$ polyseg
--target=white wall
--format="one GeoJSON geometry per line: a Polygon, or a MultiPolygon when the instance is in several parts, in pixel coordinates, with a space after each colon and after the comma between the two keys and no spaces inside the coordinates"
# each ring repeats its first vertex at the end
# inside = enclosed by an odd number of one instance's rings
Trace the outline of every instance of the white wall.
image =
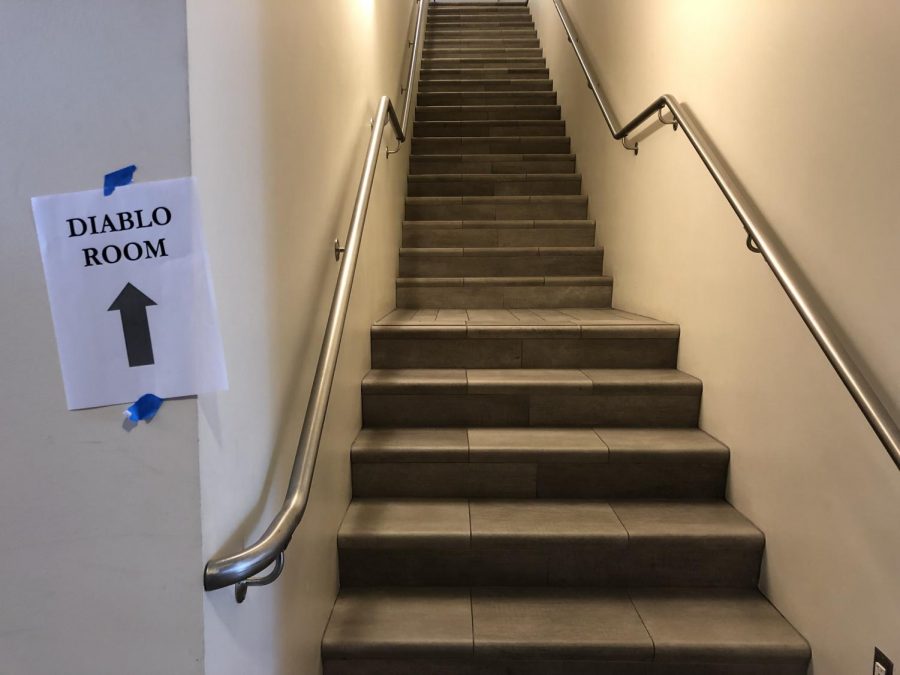
{"type": "MultiPolygon", "coordinates": [[[[614,305],[682,324],[680,367],[704,379],[702,426],[732,447],[730,499],[767,533],[763,588],[813,645],[815,675],[869,672],[875,643],[900,662],[900,476],[762,261],[745,250],[743,230],[683,136],[664,127],[642,139],[638,158],[610,139],[550,0],[531,2],[598,226],[598,239],[606,248],[607,272],[615,276],[614,305]]],[[[898,141],[891,112],[900,105],[896,74],[900,69],[900,4],[876,0],[860,1],[565,0],[620,120],[625,122],[661,93],[671,93],[687,104],[736,171],[851,339],[896,414],[900,417],[900,359],[898,355],[900,264],[898,141]]]]}
{"type": "MultiPolygon", "coordinates": [[[[406,31],[413,3],[405,0],[306,0],[299,2],[192,0],[188,3],[193,167],[201,189],[231,387],[230,392],[200,401],[200,441],[204,551],[207,556],[231,552],[260,535],[283,498],[337,274],[331,242],[344,238],[370,132],[368,123],[382,94],[397,95],[402,73],[406,31]]],[[[317,673],[320,641],[337,589],[336,533],[350,496],[349,447],[360,426],[360,381],[369,367],[369,326],[392,307],[408,149],[401,154],[380,158],[343,345],[311,498],[304,520],[288,550],[285,572],[275,586],[251,588],[245,604],[236,606],[231,589],[209,593],[205,603],[206,669],[210,674],[317,673]]]]}
{"type": "Polygon", "coordinates": [[[0,5],[0,275],[0,673],[12,675],[202,673],[202,600],[196,403],[192,400],[168,401],[152,424],[141,424],[129,433],[122,428],[122,406],[67,412],[30,200],[34,195],[100,188],[104,173],[135,162],[139,181],[190,175],[185,15],[184,0],[54,1],[7,0],[0,5]]]}

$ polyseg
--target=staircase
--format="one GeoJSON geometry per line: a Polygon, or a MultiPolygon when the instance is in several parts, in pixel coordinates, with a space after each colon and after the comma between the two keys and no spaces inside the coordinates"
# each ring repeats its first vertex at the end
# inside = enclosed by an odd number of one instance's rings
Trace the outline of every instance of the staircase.
{"type": "Polygon", "coordinates": [[[527,3],[443,2],[430,5],[412,149],[395,310],[372,327],[372,370],[362,382],[364,428],[352,448],[353,499],[338,533],[341,587],[321,648],[325,675],[800,675],[807,672],[809,645],[756,589],[765,536],[724,500],[729,450],[697,427],[702,382],[676,369],[679,326],[611,308],[612,280],[602,274],[603,251],[594,244],[594,225],[527,3]]]}

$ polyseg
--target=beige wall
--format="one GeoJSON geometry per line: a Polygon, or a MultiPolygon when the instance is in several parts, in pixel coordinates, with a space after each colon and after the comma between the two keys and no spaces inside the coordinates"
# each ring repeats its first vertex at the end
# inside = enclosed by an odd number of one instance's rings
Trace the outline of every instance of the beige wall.
{"type": "Polygon", "coordinates": [[[0,398],[0,673],[12,675],[202,674],[202,598],[196,403],[190,399],[167,401],[154,422],[123,430],[122,406],[67,412],[42,265],[30,205],[31,196],[100,188],[105,173],[132,163],[138,165],[137,182],[190,175],[185,0],[48,2],[9,0],[0,3],[0,398]]]}
{"type": "MultiPolygon", "coordinates": [[[[402,0],[305,0],[301,2],[190,0],[188,7],[193,167],[201,189],[231,387],[229,392],[200,400],[200,442],[204,554],[227,552],[259,535],[282,500],[306,404],[338,268],[332,253],[333,238],[345,236],[370,131],[368,123],[382,94],[398,95],[407,27],[413,2],[402,0]]],[[[349,448],[360,426],[360,380],[369,367],[369,329],[371,322],[394,307],[393,291],[407,162],[407,150],[386,160],[381,154],[339,363],[310,504],[288,551],[286,570],[275,586],[251,590],[245,603],[237,607],[230,588],[205,596],[205,647],[207,673],[317,673],[320,641],[337,589],[336,531],[350,497],[349,448]]]]}
{"type": "MultiPolygon", "coordinates": [[[[615,277],[614,305],[682,324],[680,367],[704,379],[703,426],[733,448],[729,498],[768,534],[763,588],[813,645],[815,675],[869,673],[875,643],[900,661],[900,476],[762,261],[745,250],[743,230],[683,136],[663,128],[643,139],[637,159],[610,138],[549,0],[531,2],[597,223],[599,240],[607,249],[607,271],[615,277]]],[[[671,93],[687,104],[734,168],[829,307],[900,417],[900,356],[897,352],[900,233],[899,144],[891,113],[900,103],[896,74],[900,69],[900,4],[886,1],[794,0],[567,0],[566,4],[621,121],[629,119],[659,94],[671,93]]]]}

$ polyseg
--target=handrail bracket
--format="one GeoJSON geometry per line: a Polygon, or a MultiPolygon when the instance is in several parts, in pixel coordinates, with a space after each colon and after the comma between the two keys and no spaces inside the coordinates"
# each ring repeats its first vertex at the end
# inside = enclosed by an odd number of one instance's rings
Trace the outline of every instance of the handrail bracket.
{"type": "Polygon", "coordinates": [[[253,577],[237,582],[234,586],[234,590],[236,602],[240,604],[245,600],[249,586],[261,586],[273,583],[280,575],[283,570],[285,557],[285,553],[283,549],[278,555],[274,561],[274,566],[271,572],[261,577],[253,577]]]}

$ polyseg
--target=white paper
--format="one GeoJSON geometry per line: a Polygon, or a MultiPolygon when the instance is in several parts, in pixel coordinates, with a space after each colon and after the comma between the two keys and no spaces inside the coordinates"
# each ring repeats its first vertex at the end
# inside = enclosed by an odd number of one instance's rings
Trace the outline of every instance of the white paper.
{"type": "Polygon", "coordinates": [[[121,186],[106,198],[97,190],[32,198],[32,206],[40,244],[69,410],[134,401],[146,392],[168,398],[227,389],[227,377],[193,177],[121,186]],[[141,294],[130,290],[120,297],[128,283],[141,294]],[[155,304],[144,304],[143,295],[155,304]]]}

